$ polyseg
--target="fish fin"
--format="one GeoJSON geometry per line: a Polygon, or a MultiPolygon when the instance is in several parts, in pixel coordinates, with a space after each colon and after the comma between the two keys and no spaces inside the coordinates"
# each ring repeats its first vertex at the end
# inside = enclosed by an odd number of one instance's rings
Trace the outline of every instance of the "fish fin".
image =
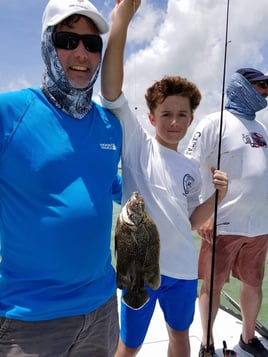
{"type": "Polygon", "coordinates": [[[159,267],[157,267],[153,269],[148,273],[146,274],[144,279],[147,286],[148,285],[152,290],[156,290],[160,287],[161,283],[161,277],[159,267]]]}
{"type": "Polygon", "coordinates": [[[124,275],[119,273],[120,272],[117,272],[116,277],[116,283],[118,288],[122,290],[128,288],[131,283],[131,281],[128,275],[124,275]]]}

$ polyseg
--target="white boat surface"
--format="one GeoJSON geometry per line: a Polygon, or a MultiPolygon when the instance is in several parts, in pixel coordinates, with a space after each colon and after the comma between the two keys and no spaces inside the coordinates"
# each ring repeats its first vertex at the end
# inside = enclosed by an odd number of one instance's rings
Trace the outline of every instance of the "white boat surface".
{"type": "MultiPolygon", "coordinates": [[[[253,356],[243,351],[242,351],[238,344],[242,328],[241,320],[230,313],[221,309],[219,309],[214,325],[213,332],[216,352],[219,357],[223,357],[223,341],[227,342],[227,348],[233,350],[237,353],[237,357],[246,357],[253,356]]],[[[168,336],[165,323],[161,309],[157,303],[156,308],[149,327],[144,343],[138,355],[140,357],[163,357],[167,356],[168,336]]],[[[198,357],[201,340],[201,324],[199,314],[198,300],[197,298],[194,320],[189,331],[191,350],[191,357],[198,357]]],[[[264,346],[268,349],[268,339],[263,337],[256,330],[256,335],[261,341],[264,346]]],[[[117,296],[121,296],[120,290],[117,296]]],[[[119,305],[120,303],[120,299],[118,299],[119,305]]]]}

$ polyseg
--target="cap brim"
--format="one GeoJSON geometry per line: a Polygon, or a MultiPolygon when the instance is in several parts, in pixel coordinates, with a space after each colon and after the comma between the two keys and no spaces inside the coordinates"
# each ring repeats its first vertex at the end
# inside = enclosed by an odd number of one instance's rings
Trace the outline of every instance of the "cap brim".
{"type": "Polygon", "coordinates": [[[259,76],[249,81],[255,82],[253,81],[259,81],[268,80],[268,75],[262,75],[260,76],[259,76]]]}
{"type": "Polygon", "coordinates": [[[68,15],[64,14],[64,16],[60,15],[55,16],[47,22],[46,26],[54,26],[58,24],[68,17],[75,14],[82,15],[87,17],[92,20],[98,29],[101,34],[107,33],[109,30],[109,26],[105,19],[101,16],[92,11],[93,12],[84,10],[86,11],[81,10],[81,11],[74,10],[73,12],[69,11],[68,15]]]}

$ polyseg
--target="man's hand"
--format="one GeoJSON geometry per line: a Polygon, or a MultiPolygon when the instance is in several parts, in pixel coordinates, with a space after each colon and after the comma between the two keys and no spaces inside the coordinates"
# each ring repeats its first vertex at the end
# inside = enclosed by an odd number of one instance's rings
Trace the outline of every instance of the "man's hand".
{"type": "MultiPolygon", "coordinates": [[[[213,176],[212,179],[215,189],[218,190],[218,202],[216,203],[220,203],[226,195],[228,190],[228,177],[226,173],[213,167],[212,166],[211,171],[213,176]]],[[[209,218],[206,222],[201,225],[197,230],[197,232],[200,236],[203,239],[212,244],[213,236],[214,222],[213,218],[209,218]]]]}
{"type": "Polygon", "coordinates": [[[214,220],[211,218],[209,218],[206,222],[197,229],[197,233],[201,236],[200,237],[210,243],[212,243],[213,237],[213,230],[214,220]]]}

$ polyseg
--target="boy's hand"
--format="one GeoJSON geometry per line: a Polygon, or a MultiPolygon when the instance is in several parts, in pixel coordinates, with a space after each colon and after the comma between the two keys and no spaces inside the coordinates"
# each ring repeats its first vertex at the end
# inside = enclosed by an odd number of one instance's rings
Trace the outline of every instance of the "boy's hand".
{"type": "Polygon", "coordinates": [[[213,183],[216,190],[217,188],[218,192],[218,197],[219,203],[221,202],[226,195],[228,190],[228,177],[226,173],[213,167],[211,169],[213,176],[213,183]]]}
{"type": "Polygon", "coordinates": [[[112,11],[112,18],[113,22],[119,22],[122,24],[120,25],[128,26],[129,23],[139,7],[141,3],[141,0],[115,0],[116,4],[113,10],[112,11]]]}

